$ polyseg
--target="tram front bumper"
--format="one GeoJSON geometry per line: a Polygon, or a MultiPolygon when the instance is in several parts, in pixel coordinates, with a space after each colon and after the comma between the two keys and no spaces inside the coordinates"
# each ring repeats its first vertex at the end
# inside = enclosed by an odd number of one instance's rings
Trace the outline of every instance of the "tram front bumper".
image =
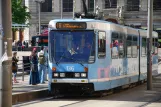
{"type": "Polygon", "coordinates": [[[88,83],[88,79],[52,79],[52,83],[88,83]]]}

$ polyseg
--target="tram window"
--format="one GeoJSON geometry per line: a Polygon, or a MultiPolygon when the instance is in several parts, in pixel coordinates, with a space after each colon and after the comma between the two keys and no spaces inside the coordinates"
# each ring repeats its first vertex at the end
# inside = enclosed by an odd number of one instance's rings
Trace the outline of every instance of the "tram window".
{"type": "Polygon", "coordinates": [[[153,54],[157,54],[158,52],[158,40],[155,38],[153,38],[152,43],[153,41],[152,46],[152,52],[153,54]]]}
{"type": "Polygon", "coordinates": [[[111,41],[112,39],[111,45],[112,43],[112,47],[111,54],[113,55],[111,55],[113,59],[115,59],[119,57],[118,54],[118,48],[119,40],[118,42],[119,37],[118,33],[113,32],[112,34],[112,38],[111,41]]]}
{"type": "Polygon", "coordinates": [[[142,49],[141,53],[142,51],[142,56],[146,56],[147,52],[147,48],[146,44],[147,46],[146,38],[142,38],[142,49]]]}
{"type": "Polygon", "coordinates": [[[132,57],[135,58],[136,58],[138,53],[137,48],[137,37],[135,36],[133,36],[132,49],[132,57]]]}
{"type": "Polygon", "coordinates": [[[127,57],[130,58],[132,57],[132,36],[129,36],[128,34],[127,41],[127,57]]]}
{"type": "Polygon", "coordinates": [[[119,41],[118,39],[119,43],[119,58],[123,58],[125,56],[124,47],[124,39],[125,35],[121,33],[119,36],[119,41]]]}
{"type": "Polygon", "coordinates": [[[105,32],[101,31],[99,31],[98,36],[98,57],[100,58],[105,57],[106,53],[106,36],[105,32]]]}
{"type": "Polygon", "coordinates": [[[152,42],[152,53],[156,52],[155,51],[155,39],[153,37],[152,42]]]}
{"type": "Polygon", "coordinates": [[[125,35],[124,34],[120,34],[120,36],[118,33],[114,32],[112,34],[112,40],[111,38],[112,42],[112,47],[111,54],[113,55],[111,55],[113,59],[119,58],[123,58],[125,54],[124,53],[124,41],[123,43],[125,35]]]}
{"type": "Polygon", "coordinates": [[[158,40],[159,39],[155,38],[155,52],[157,55],[158,51],[158,40]]]}

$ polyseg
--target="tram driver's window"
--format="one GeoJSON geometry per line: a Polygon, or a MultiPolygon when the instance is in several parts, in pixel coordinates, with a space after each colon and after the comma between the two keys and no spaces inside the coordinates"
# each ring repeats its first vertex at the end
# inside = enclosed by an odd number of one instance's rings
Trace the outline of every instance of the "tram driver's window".
{"type": "Polygon", "coordinates": [[[98,34],[98,57],[101,58],[105,57],[106,53],[106,36],[105,32],[101,31],[99,31],[98,34]]]}

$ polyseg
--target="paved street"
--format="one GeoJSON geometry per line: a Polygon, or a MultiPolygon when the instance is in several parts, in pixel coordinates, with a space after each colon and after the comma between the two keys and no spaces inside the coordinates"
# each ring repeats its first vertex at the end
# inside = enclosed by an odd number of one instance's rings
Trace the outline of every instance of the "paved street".
{"type": "MultiPolygon", "coordinates": [[[[76,98],[58,99],[52,99],[52,98],[40,100],[29,102],[27,103],[14,106],[12,107],[42,107],[46,106],[51,107],[143,107],[144,105],[148,107],[161,107],[161,103],[159,101],[155,103],[151,103],[149,102],[156,98],[156,96],[146,96],[144,92],[146,89],[146,84],[139,86],[122,92],[110,95],[106,97],[100,98],[76,98]]],[[[160,98],[161,100],[161,97],[160,98]]]]}
{"type": "MultiPolygon", "coordinates": [[[[146,88],[146,84],[142,84],[144,85],[141,85],[131,89],[122,91],[123,92],[113,94],[105,97],[99,98],[101,97],[95,98],[85,98],[87,97],[81,98],[83,97],[75,98],[70,98],[72,97],[66,98],[54,99],[50,98],[42,99],[25,103],[17,105],[12,106],[15,107],[42,107],[46,106],[51,107],[89,107],[127,107],[161,107],[161,95],[156,96],[148,96],[145,94],[146,88]],[[158,99],[157,100],[157,101],[154,100],[158,99]]],[[[22,81],[22,77],[18,77],[18,79],[20,82],[13,85],[13,94],[24,93],[30,91],[38,90],[47,88],[47,83],[45,84],[40,84],[36,86],[33,86],[28,84],[29,78],[28,74],[26,77],[25,75],[25,81],[22,81]]],[[[161,66],[159,66],[158,70],[161,72],[161,66]]],[[[21,55],[24,55],[22,52],[21,55]]],[[[160,63],[159,65],[161,65],[160,63]]]]}
{"type": "MultiPolygon", "coordinates": [[[[47,89],[48,85],[47,87],[47,82],[44,84],[40,84],[33,86],[35,85],[29,85],[29,75],[25,75],[24,77],[24,81],[22,81],[22,76],[18,76],[17,79],[19,82],[20,83],[14,83],[13,85],[12,94],[17,94],[24,93],[37,90],[43,89],[47,89]]],[[[21,66],[22,61],[20,60],[22,60],[22,56],[28,56],[32,53],[30,52],[24,52],[20,51],[20,53],[18,50],[17,56],[18,56],[20,61],[18,63],[19,65],[20,63],[19,68],[22,68],[22,64],[21,66]]],[[[19,75],[21,73],[20,71],[19,75]]]]}
{"type": "Polygon", "coordinates": [[[22,79],[22,75],[21,77],[17,77],[17,79],[19,82],[20,83],[15,83],[13,84],[12,95],[15,94],[17,94],[29,92],[38,90],[47,89],[48,87],[48,82],[47,82],[44,84],[33,85],[29,85],[29,75],[25,75],[24,80],[23,82],[22,79]]]}

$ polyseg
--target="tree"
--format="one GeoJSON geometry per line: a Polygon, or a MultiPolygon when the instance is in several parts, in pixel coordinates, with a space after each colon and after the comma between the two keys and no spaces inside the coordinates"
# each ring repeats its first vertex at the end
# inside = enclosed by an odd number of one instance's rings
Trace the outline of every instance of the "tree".
{"type": "Polygon", "coordinates": [[[27,7],[22,5],[22,0],[12,0],[12,22],[20,24],[25,24],[27,20],[31,18],[30,12],[27,12],[27,7]]]}

